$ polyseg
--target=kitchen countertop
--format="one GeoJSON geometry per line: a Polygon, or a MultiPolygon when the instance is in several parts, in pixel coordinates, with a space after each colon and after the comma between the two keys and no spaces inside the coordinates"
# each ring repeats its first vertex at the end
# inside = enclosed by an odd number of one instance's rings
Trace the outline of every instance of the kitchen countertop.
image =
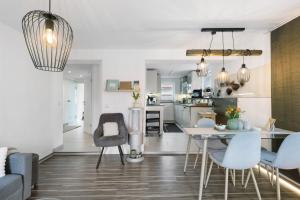
{"type": "Polygon", "coordinates": [[[211,106],[203,104],[183,104],[177,103],[174,105],[180,105],[188,107],[214,107],[212,106],[211,106]]]}
{"type": "Polygon", "coordinates": [[[166,105],[158,104],[148,104],[145,106],[150,107],[160,106],[164,106],[166,105]]]}

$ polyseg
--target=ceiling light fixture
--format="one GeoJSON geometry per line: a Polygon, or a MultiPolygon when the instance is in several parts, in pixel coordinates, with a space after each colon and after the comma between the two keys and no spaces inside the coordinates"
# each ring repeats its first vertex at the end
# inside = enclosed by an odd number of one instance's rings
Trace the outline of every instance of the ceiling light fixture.
{"type": "Polygon", "coordinates": [[[41,70],[46,71],[59,72],[63,71],[67,62],[70,52],[72,46],[73,38],[73,32],[71,27],[67,21],[61,17],[51,12],[51,0],[49,0],[49,11],[36,10],[28,12],[22,19],[22,27],[25,40],[27,47],[35,68],[41,70]]]}
{"type": "Polygon", "coordinates": [[[201,58],[201,59],[200,63],[197,63],[197,67],[196,72],[198,77],[206,77],[208,73],[208,70],[207,65],[204,59],[205,58],[201,58]]]}
{"type": "MultiPolygon", "coordinates": [[[[196,74],[197,72],[198,77],[206,77],[208,73],[208,69],[207,62],[206,62],[204,57],[208,54],[206,53],[208,52],[204,51],[201,58],[200,63],[197,63],[196,74]]],[[[210,51],[212,45],[213,39],[214,34],[215,36],[215,32],[212,32],[212,35],[208,51],[210,51]]]]}
{"type": "Polygon", "coordinates": [[[222,31],[222,39],[223,53],[222,60],[223,66],[220,73],[218,74],[217,79],[218,85],[221,87],[226,86],[229,82],[229,75],[225,68],[225,58],[224,54],[225,50],[224,43],[224,34],[222,31]]]}
{"type": "Polygon", "coordinates": [[[245,86],[243,85],[250,80],[250,70],[247,68],[245,63],[244,62],[244,55],[243,58],[243,63],[237,74],[237,79],[241,86],[245,86]]]}
{"type": "Polygon", "coordinates": [[[244,56],[258,56],[262,55],[263,51],[261,50],[239,49],[235,49],[234,32],[241,32],[245,30],[245,28],[202,28],[201,31],[204,32],[211,32],[212,35],[216,34],[216,32],[222,32],[222,41],[223,49],[211,49],[212,39],[211,41],[209,49],[190,49],[186,50],[186,56],[201,56],[201,63],[197,64],[197,68],[196,73],[197,71],[198,76],[202,76],[201,70],[202,68],[207,69],[207,64],[204,59],[204,57],[209,56],[222,56],[223,60],[223,65],[220,73],[217,75],[216,80],[220,87],[228,86],[230,81],[228,72],[226,70],[224,64],[225,56],[243,56],[243,63],[237,74],[237,78],[240,85],[242,86],[250,80],[250,70],[246,66],[244,62],[244,56]],[[224,44],[224,32],[232,32],[232,49],[225,49],[224,44]]]}
{"type": "MultiPolygon", "coordinates": [[[[203,54],[206,56],[252,56],[257,56],[262,55],[262,50],[258,50],[252,49],[254,50],[244,49],[229,49],[225,50],[221,49],[189,49],[187,50],[186,51],[186,56],[202,56],[203,54]]],[[[241,32],[245,30],[245,28],[202,28],[201,31],[204,32],[210,32],[213,34],[215,34],[217,32],[232,32],[230,33],[237,32],[241,32]]]]}

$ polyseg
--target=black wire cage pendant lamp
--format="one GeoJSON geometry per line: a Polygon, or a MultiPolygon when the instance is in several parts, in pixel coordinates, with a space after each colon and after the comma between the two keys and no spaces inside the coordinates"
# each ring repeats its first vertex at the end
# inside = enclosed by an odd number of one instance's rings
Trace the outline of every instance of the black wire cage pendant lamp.
{"type": "Polygon", "coordinates": [[[51,0],[49,0],[49,11],[36,10],[28,12],[22,19],[22,27],[25,40],[27,47],[35,68],[41,70],[45,71],[58,72],[62,72],[65,67],[71,50],[73,39],[73,31],[71,27],[67,21],[61,17],[51,12],[51,0]]]}

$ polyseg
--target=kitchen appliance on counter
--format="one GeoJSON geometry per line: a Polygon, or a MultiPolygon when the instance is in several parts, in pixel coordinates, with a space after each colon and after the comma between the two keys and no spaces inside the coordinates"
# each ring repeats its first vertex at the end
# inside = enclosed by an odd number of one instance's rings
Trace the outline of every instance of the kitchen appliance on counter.
{"type": "Polygon", "coordinates": [[[203,94],[203,98],[211,98],[213,95],[213,89],[210,87],[206,87],[203,91],[202,96],[203,94]]]}
{"type": "Polygon", "coordinates": [[[147,98],[147,105],[153,105],[157,104],[157,100],[156,96],[150,95],[148,95],[147,98]]]}
{"type": "Polygon", "coordinates": [[[196,89],[198,90],[193,90],[191,97],[192,99],[197,98],[202,98],[202,89],[196,89]]]}

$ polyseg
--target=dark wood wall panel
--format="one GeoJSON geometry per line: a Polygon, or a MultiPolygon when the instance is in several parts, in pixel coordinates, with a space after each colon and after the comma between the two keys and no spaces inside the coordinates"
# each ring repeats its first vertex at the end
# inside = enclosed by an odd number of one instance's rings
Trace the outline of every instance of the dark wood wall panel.
{"type": "Polygon", "coordinates": [[[271,76],[272,98],[272,116],[277,119],[276,126],[277,127],[294,131],[300,131],[300,17],[299,17],[271,32],[271,76]]]}

